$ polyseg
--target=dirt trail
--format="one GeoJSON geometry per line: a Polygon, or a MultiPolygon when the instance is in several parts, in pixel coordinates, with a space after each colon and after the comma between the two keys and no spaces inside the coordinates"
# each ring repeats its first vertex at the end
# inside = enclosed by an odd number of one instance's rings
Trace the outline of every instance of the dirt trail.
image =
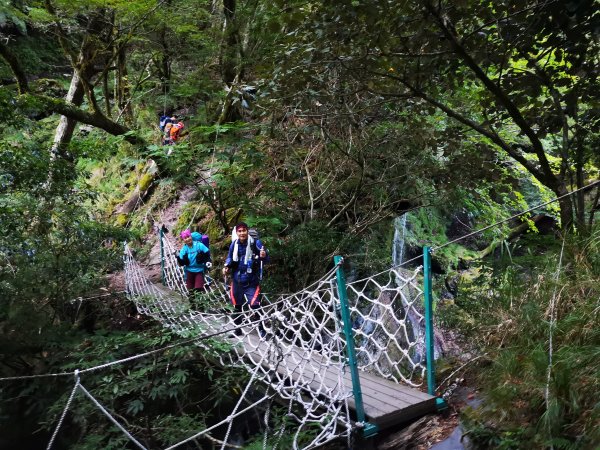
{"type": "Polygon", "coordinates": [[[149,234],[145,236],[145,240],[153,243],[152,247],[146,262],[148,266],[160,265],[160,244],[157,235],[160,227],[163,226],[168,230],[167,237],[172,244],[176,246],[176,237],[173,233],[173,229],[176,224],[178,219],[185,204],[191,200],[195,193],[195,188],[186,188],[181,191],[179,198],[167,208],[158,214],[159,221],[154,223],[154,230],[149,234]]]}
{"type": "MultiPolygon", "coordinates": [[[[160,281],[161,276],[160,271],[160,264],[161,260],[160,249],[160,244],[157,236],[160,227],[164,225],[168,231],[167,238],[177,249],[176,237],[172,233],[173,228],[176,224],[183,208],[195,195],[195,190],[192,186],[182,190],[177,200],[165,209],[158,213],[158,221],[155,222],[152,231],[147,234],[144,238],[145,242],[150,242],[152,246],[148,256],[145,261],[139,261],[149,279],[156,282],[160,281]]],[[[115,291],[121,291],[125,289],[124,271],[111,273],[107,276],[110,290],[115,291]]]]}

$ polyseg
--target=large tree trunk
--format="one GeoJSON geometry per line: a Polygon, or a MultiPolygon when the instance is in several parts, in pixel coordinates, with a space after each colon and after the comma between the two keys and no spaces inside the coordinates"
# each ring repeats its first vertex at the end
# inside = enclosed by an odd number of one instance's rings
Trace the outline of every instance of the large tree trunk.
{"type": "MultiPolygon", "coordinates": [[[[55,132],[52,148],[52,159],[56,159],[56,157],[65,155],[64,151],[70,142],[75,128],[77,124],[76,120],[63,115],[62,114],[55,132]]],[[[70,87],[65,99],[66,102],[71,103],[76,106],[80,106],[82,104],[84,96],[84,89],[78,71],[75,70],[72,77],[70,87]]]]}
{"type": "MultiPolygon", "coordinates": [[[[69,90],[65,98],[65,101],[79,107],[83,101],[85,93],[85,88],[84,83],[89,81],[98,71],[96,67],[96,60],[100,57],[96,38],[108,27],[104,21],[104,15],[103,11],[96,11],[89,20],[87,28],[87,34],[83,39],[77,60],[73,62],[75,66],[69,90]]],[[[56,129],[52,147],[52,158],[63,157],[67,156],[65,151],[72,138],[75,127],[77,123],[76,119],[62,115],[56,129]]]]}
{"type": "Polygon", "coordinates": [[[109,75],[110,71],[108,68],[112,61],[111,57],[114,53],[115,40],[113,37],[115,18],[115,12],[111,11],[109,15],[110,29],[107,24],[107,29],[106,38],[104,42],[108,51],[106,52],[104,64],[105,65],[105,69],[102,74],[102,87],[104,99],[106,117],[112,117],[111,94],[109,84],[109,75]]]}
{"type": "Polygon", "coordinates": [[[227,95],[222,108],[221,113],[218,119],[219,123],[230,122],[234,122],[242,118],[238,107],[233,102],[237,87],[242,80],[243,76],[242,50],[241,46],[239,28],[236,16],[236,0],[224,0],[223,5],[223,10],[225,19],[223,26],[223,41],[221,45],[220,60],[222,79],[225,84],[230,90],[227,95]]]}
{"type": "Polygon", "coordinates": [[[572,196],[568,195],[569,192],[563,182],[555,192],[559,197],[563,197],[559,201],[561,224],[562,229],[569,229],[573,227],[574,221],[574,214],[573,201],[572,196]]]}
{"type": "Polygon", "coordinates": [[[138,182],[134,190],[126,201],[116,208],[116,213],[119,214],[127,215],[134,211],[141,202],[142,204],[153,187],[157,171],[157,164],[152,160],[148,160],[140,175],[138,182]]]}
{"type": "MultiPolygon", "coordinates": [[[[158,34],[158,40],[161,50],[160,59],[156,63],[162,85],[163,93],[166,97],[170,90],[171,70],[171,62],[170,53],[172,49],[168,42],[167,31],[167,27],[164,23],[160,28],[158,34]]],[[[167,0],[165,3],[165,10],[169,9],[171,6],[171,0],[167,0]]]]}
{"type": "MultiPolygon", "coordinates": [[[[55,133],[51,149],[49,170],[47,180],[47,188],[51,193],[56,180],[56,176],[59,165],[66,163],[68,166],[68,176],[74,176],[74,170],[73,157],[66,151],[72,139],[73,134],[78,121],[73,116],[61,115],[55,133]]],[[[79,107],[83,102],[85,91],[82,78],[82,75],[88,79],[95,73],[94,65],[89,56],[94,48],[89,39],[84,39],[77,63],[79,67],[74,69],[69,89],[65,98],[65,103],[71,107],[79,107]]],[[[54,200],[52,196],[45,199],[40,206],[42,210],[48,212],[52,210],[54,200]]],[[[45,233],[50,225],[49,217],[40,221],[38,228],[41,233],[45,233]]]]}
{"type": "Polygon", "coordinates": [[[223,9],[225,20],[223,26],[223,44],[221,50],[221,65],[222,79],[229,87],[233,82],[239,69],[238,65],[239,39],[239,35],[236,20],[236,0],[224,0],[223,5],[223,9]]]}
{"type": "Polygon", "coordinates": [[[133,123],[133,110],[131,100],[131,94],[126,61],[126,52],[124,47],[118,48],[117,61],[117,83],[119,114],[124,116],[127,124],[133,123]]]}
{"type": "MultiPolygon", "coordinates": [[[[575,158],[576,180],[576,185],[579,190],[585,186],[584,166],[585,162],[584,153],[584,149],[583,138],[582,140],[579,135],[575,142],[577,146],[575,150],[576,154],[575,158]]],[[[576,193],[576,223],[579,230],[585,230],[586,226],[585,217],[585,191],[583,189],[576,193]]]]}
{"type": "Polygon", "coordinates": [[[105,104],[105,110],[107,118],[112,116],[112,110],[110,100],[111,98],[109,86],[109,79],[108,72],[106,72],[103,76],[102,81],[102,85],[105,104]]]}
{"type": "Polygon", "coordinates": [[[596,213],[600,211],[600,186],[597,186],[595,195],[591,205],[588,221],[588,229],[590,229],[591,231],[594,222],[594,218],[596,213]]]}
{"type": "Polygon", "coordinates": [[[7,63],[11,69],[16,80],[19,94],[23,94],[29,91],[28,83],[26,75],[18,61],[16,55],[12,52],[8,46],[1,42],[0,43],[0,55],[7,63]]]}

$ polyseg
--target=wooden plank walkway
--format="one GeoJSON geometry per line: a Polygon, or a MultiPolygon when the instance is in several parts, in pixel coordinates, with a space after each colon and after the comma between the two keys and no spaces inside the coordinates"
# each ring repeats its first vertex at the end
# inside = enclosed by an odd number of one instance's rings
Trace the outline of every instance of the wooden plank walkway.
{"type": "MultiPolygon", "coordinates": [[[[359,372],[365,412],[368,421],[383,430],[436,411],[436,398],[413,388],[398,384],[363,371],[359,372]]],[[[322,355],[315,350],[309,354],[301,348],[282,343],[283,359],[276,367],[277,371],[281,378],[290,377],[294,385],[299,384],[317,394],[324,391],[335,391],[340,383],[337,364],[329,364],[322,355]]],[[[269,346],[267,341],[260,338],[257,332],[244,327],[244,335],[235,337],[223,335],[223,338],[234,346],[233,351],[253,364],[261,364],[265,372],[273,369],[273,354],[268,361],[269,346]]],[[[350,372],[349,369],[341,376],[345,391],[352,390],[352,385],[350,372]]],[[[175,301],[182,301],[181,296],[160,285],[155,285],[164,294],[168,294],[175,301]]],[[[225,322],[209,324],[207,331],[218,331],[227,326],[225,322]]],[[[349,404],[351,410],[355,412],[354,398],[350,397],[349,404]]]]}
{"type": "MultiPolygon", "coordinates": [[[[367,421],[377,426],[381,430],[395,426],[436,411],[436,401],[435,397],[408,386],[398,384],[372,374],[360,371],[359,373],[363,398],[363,404],[367,421]]],[[[317,366],[317,375],[310,369],[307,374],[302,369],[301,362],[305,359],[302,350],[296,347],[287,347],[284,359],[278,367],[278,372],[283,376],[290,376],[296,383],[300,378],[301,384],[310,386],[316,393],[323,390],[321,384],[332,390],[339,386],[338,365],[329,365],[325,363],[324,358],[317,353],[311,355],[311,369],[317,366]]],[[[259,350],[267,346],[265,340],[260,347],[260,337],[254,332],[244,335],[244,351],[249,359],[257,362],[265,356],[266,351],[259,350]]],[[[342,376],[343,383],[346,390],[352,390],[351,372],[347,370],[342,376]]],[[[350,409],[355,413],[355,402],[352,396],[349,401],[350,409]]]]}

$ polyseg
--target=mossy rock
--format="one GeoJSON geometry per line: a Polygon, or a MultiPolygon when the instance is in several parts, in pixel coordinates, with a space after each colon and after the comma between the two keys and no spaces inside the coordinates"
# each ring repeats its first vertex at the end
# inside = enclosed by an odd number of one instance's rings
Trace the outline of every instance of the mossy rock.
{"type": "Polygon", "coordinates": [[[221,237],[223,231],[220,225],[217,220],[213,218],[207,222],[206,222],[204,231],[202,230],[204,234],[206,234],[209,236],[210,242],[217,242],[221,237]]]}
{"type": "Polygon", "coordinates": [[[126,227],[128,222],[128,215],[126,214],[119,214],[116,219],[116,224],[121,227],[126,227]]]}
{"type": "Polygon", "coordinates": [[[144,173],[140,178],[138,183],[139,191],[143,192],[147,191],[153,182],[154,180],[154,175],[148,173],[144,173]]]}

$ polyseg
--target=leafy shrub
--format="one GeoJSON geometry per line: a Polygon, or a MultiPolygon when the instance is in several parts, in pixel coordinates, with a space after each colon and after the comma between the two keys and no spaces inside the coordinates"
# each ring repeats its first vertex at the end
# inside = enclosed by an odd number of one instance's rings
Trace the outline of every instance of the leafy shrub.
{"type": "Polygon", "coordinates": [[[490,363],[482,369],[480,378],[485,407],[466,413],[466,424],[475,443],[481,446],[497,448],[556,448],[585,449],[598,448],[600,437],[598,425],[600,418],[599,388],[600,370],[600,328],[598,324],[600,290],[598,258],[600,232],[596,232],[589,240],[567,242],[564,254],[546,258],[525,277],[511,275],[501,278],[499,296],[487,297],[480,317],[487,314],[487,320],[480,322],[478,329],[490,363]]]}

